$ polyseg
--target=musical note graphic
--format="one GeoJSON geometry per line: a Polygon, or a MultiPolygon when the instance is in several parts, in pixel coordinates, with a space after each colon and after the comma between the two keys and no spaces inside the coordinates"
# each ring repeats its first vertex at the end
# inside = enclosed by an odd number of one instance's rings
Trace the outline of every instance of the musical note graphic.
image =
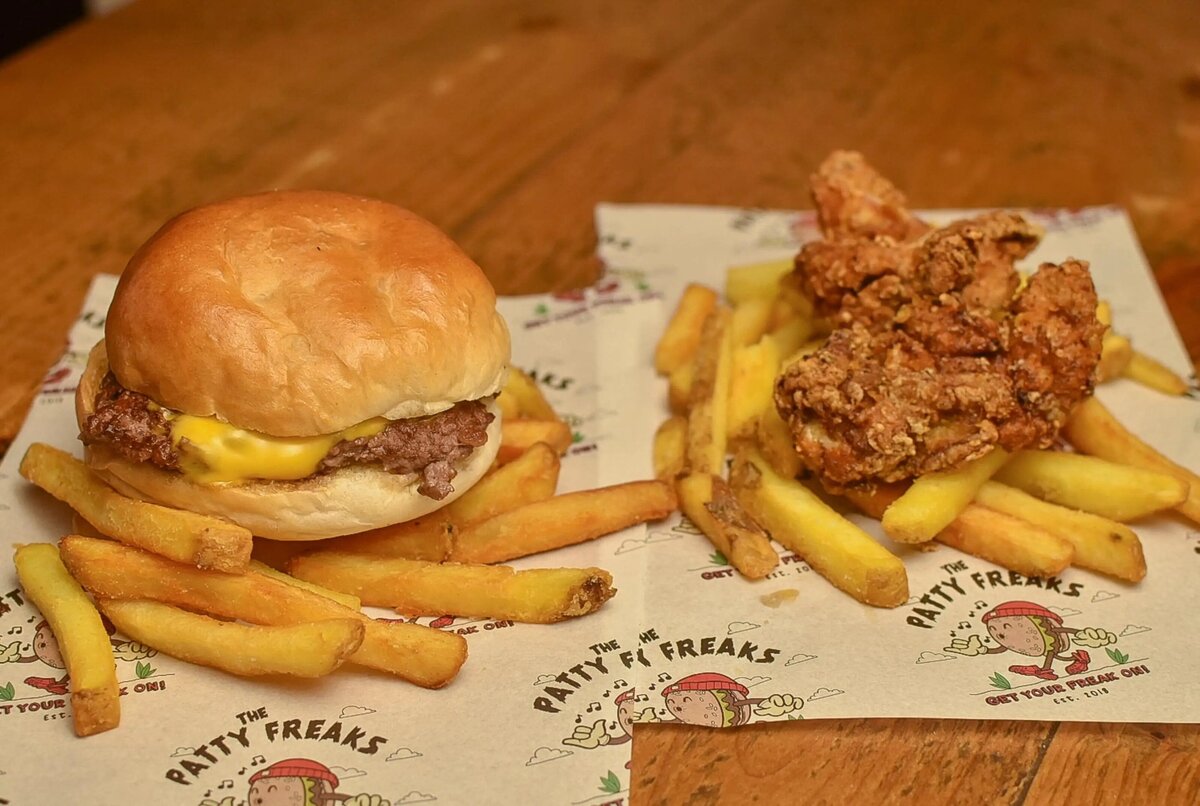
{"type": "Polygon", "coordinates": [[[628,683],[622,679],[618,679],[613,682],[613,690],[628,687],[628,683]]]}
{"type": "Polygon", "coordinates": [[[576,724],[581,724],[582,722],[582,717],[581,715],[577,715],[575,719],[576,724]]]}
{"type": "Polygon", "coordinates": [[[223,789],[232,788],[235,783],[231,780],[227,779],[222,781],[218,788],[223,789]]]}
{"type": "Polygon", "coordinates": [[[976,601],[975,603],[975,607],[978,608],[983,609],[987,607],[987,603],[983,601],[976,601]]]}
{"type": "Polygon", "coordinates": [[[251,765],[253,767],[255,767],[265,763],[265,758],[261,755],[257,755],[252,758],[251,765]]]}
{"type": "Polygon", "coordinates": [[[962,621],[957,625],[959,629],[969,629],[971,625],[969,621],[962,621]]]}
{"type": "Polygon", "coordinates": [[[606,690],[602,693],[602,697],[607,698],[609,698],[610,694],[610,691],[606,690]]]}
{"type": "Polygon", "coordinates": [[[664,672],[659,674],[657,678],[659,682],[665,682],[672,679],[671,674],[664,672]]]}
{"type": "Polygon", "coordinates": [[[14,626],[8,633],[8,635],[18,635],[23,632],[23,628],[19,626],[14,626]]]}

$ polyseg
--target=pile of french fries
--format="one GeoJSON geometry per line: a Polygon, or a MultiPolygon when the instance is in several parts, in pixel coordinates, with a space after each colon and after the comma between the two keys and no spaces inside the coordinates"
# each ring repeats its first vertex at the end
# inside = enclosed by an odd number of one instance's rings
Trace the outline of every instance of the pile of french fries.
{"type": "Polygon", "coordinates": [[[497,465],[458,500],[421,520],[315,543],[256,542],[249,531],[221,519],[152,504],[121,495],[69,454],[44,444],[32,444],[20,464],[21,475],[75,510],[75,532],[57,543],[19,545],[14,556],[18,576],[31,601],[43,613],[59,643],[71,681],[75,730],[80,737],[117,727],[120,715],[114,656],[100,614],[131,639],[175,657],[239,675],[323,676],[347,662],[385,671],[425,688],[439,688],[452,681],[467,657],[466,641],[460,636],[400,619],[374,619],[360,611],[363,605],[390,608],[407,617],[448,615],[546,624],[593,613],[615,594],[611,575],[601,568],[512,569],[498,563],[587,541],[650,520],[664,518],[678,506],[673,486],[656,479],[556,495],[561,456],[571,444],[571,433],[529,376],[514,369],[497,402],[505,416],[497,465]],[[261,556],[275,558],[271,565],[251,557],[256,548],[261,556]]]}
{"type": "MultiPolygon", "coordinates": [[[[813,314],[811,302],[783,279],[792,269],[791,259],[728,269],[724,299],[712,287],[688,285],[655,350],[655,367],[668,381],[668,401],[673,414],[657,430],[652,451],[656,477],[676,485],[681,510],[745,578],[761,579],[779,563],[770,539],[796,554],[837,587],[864,603],[894,608],[908,599],[907,577],[902,560],[828,504],[827,497],[797,478],[803,474],[790,430],[773,405],[774,384],[784,368],[820,347],[829,327],[813,314]]],[[[1200,477],[1167,459],[1123,427],[1097,399],[1089,397],[1074,411],[1063,432],[1076,451],[1024,450],[1011,455],[999,448],[955,471],[926,475],[907,485],[881,485],[870,491],[845,493],[850,505],[881,522],[884,533],[894,542],[928,549],[934,540],[1029,576],[1050,577],[1072,564],[1135,583],[1147,573],[1141,543],[1127,523],[1171,508],[1200,524],[1200,477]]],[[[1098,374],[1101,383],[1123,376],[1169,395],[1186,394],[1188,383],[1112,331],[1110,307],[1102,301],[1096,315],[1107,327],[1098,374]]]]}

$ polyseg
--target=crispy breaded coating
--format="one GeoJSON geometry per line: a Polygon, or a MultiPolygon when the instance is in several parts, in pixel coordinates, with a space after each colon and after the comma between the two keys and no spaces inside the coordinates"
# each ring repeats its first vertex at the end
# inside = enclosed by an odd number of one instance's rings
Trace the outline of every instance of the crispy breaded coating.
{"type": "Polygon", "coordinates": [[[904,198],[857,155],[838,152],[814,176],[814,194],[826,239],[804,246],[789,280],[811,296],[817,314],[828,317],[835,329],[825,346],[789,367],[777,382],[775,403],[793,430],[800,458],[831,488],[900,480],[955,467],[999,445],[1009,450],[1050,444],[1072,406],[1091,391],[1103,328],[1095,318],[1096,295],[1085,263],[1044,264],[1020,295],[1015,261],[1028,255],[1040,240],[1040,230],[1013,213],[988,213],[932,230],[903,208],[904,198]]]}
{"type": "Polygon", "coordinates": [[[893,185],[868,165],[860,153],[852,151],[835,151],[824,161],[810,180],[821,228],[827,237],[868,238],[885,235],[901,241],[917,236],[928,230],[929,226],[909,213],[904,195],[893,185]]]}

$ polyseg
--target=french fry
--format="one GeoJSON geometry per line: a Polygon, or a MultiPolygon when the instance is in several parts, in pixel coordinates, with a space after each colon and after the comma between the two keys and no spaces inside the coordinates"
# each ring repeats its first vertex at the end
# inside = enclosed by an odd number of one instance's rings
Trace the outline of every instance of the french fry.
{"type": "Polygon", "coordinates": [[[790,323],[798,319],[802,319],[805,317],[800,317],[795,308],[788,302],[781,298],[777,298],[773,301],[768,322],[768,330],[773,331],[778,331],[790,323]]]}
{"type": "Polygon", "coordinates": [[[337,590],[329,589],[295,577],[252,558],[249,565],[249,569],[258,573],[298,587],[328,598],[352,610],[357,611],[361,609],[361,602],[358,597],[337,590]]]}
{"type": "Polygon", "coordinates": [[[692,385],[695,374],[695,366],[694,361],[688,361],[671,372],[668,378],[668,401],[671,412],[675,414],[686,414],[688,409],[692,385]]]}
{"type": "Polygon", "coordinates": [[[775,340],[769,334],[755,344],[734,349],[732,356],[730,390],[727,412],[727,433],[729,438],[735,439],[752,437],[757,430],[759,418],[768,407],[774,408],[773,397],[775,381],[780,369],[781,355],[775,340]]]}
{"type": "Polygon", "coordinates": [[[77,512],[73,512],[72,515],[71,527],[72,533],[99,538],[106,537],[93,526],[77,512]]]}
{"type": "Polygon", "coordinates": [[[1070,564],[1073,558],[1073,545],[1061,537],[1025,520],[978,505],[971,505],[959,512],[955,519],[937,534],[937,541],[1027,576],[1048,577],[1059,573],[1070,564]]]}
{"type": "Polygon", "coordinates": [[[63,451],[41,443],[32,443],[20,463],[20,475],[68,505],[100,532],[123,542],[183,563],[238,574],[246,568],[252,548],[252,535],[248,530],[218,518],[166,507],[126,497],[115,491],[92,473],[83,463],[63,451]]]}
{"type": "Polygon", "coordinates": [[[795,448],[791,430],[773,404],[763,410],[759,419],[756,436],[758,445],[762,453],[776,473],[788,479],[796,478],[801,469],[801,463],[795,448]]]}
{"type": "Polygon", "coordinates": [[[1112,324],[1111,305],[1108,301],[1102,299],[1098,301],[1096,311],[1096,317],[1099,322],[1107,328],[1110,328],[1112,324]]]}
{"type": "Polygon", "coordinates": [[[367,605],[395,608],[398,612],[410,615],[454,615],[475,618],[507,619],[530,623],[552,623],[594,612],[614,595],[611,574],[599,568],[576,569],[572,568],[516,570],[506,566],[439,564],[393,558],[379,558],[333,552],[317,552],[294,559],[290,571],[304,580],[359,595],[367,605]]]}
{"type": "Polygon", "coordinates": [[[1172,370],[1150,357],[1133,349],[1130,359],[1123,368],[1122,375],[1145,386],[1171,396],[1181,396],[1187,394],[1189,387],[1188,382],[1172,370]]]}
{"type": "Polygon", "coordinates": [[[814,324],[811,319],[803,318],[795,318],[770,333],[777,343],[778,349],[781,356],[790,356],[811,340],[815,331],[814,324]]]}
{"type": "Polygon", "coordinates": [[[718,308],[705,320],[701,341],[696,352],[696,368],[689,398],[687,463],[690,471],[720,475],[724,467],[727,439],[726,431],[732,359],[731,338],[728,326],[730,315],[727,310],[718,308]]]}
{"type": "Polygon", "coordinates": [[[536,443],[518,458],[490,472],[459,498],[443,509],[419,519],[320,542],[320,549],[439,562],[445,561],[450,555],[458,529],[523,505],[547,499],[555,494],[561,462],[555,451],[544,443],[536,443]]]}
{"type": "Polygon", "coordinates": [[[840,515],[799,482],[779,476],[757,450],[744,447],[735,456],[730,482],[738,498],[754,519],[766,529],[774,539],[799,555],[815,570],[837,587],[863,603],[883,607],[894,607],[904,604],[908,597],[907,575],[902,561],[851,522],[840,515]]]}
{"type": "Polygon", "coordinates": [[[120,720],[119,690],[111,644],[99,614],[79,583],[71,577],[60,558],[58,548],[52,544],[29,544],[16,547],[14,560],[19,580],[28,597],[46,619],[58,643],[71,683],[71,699],[75,733],[83,737],[118,727],[120,720]]]}
{"type": "Polygon", "coordinates": [[[560,420],[504,420],[501,425],[501,443],[498,453],[498,462],[502,465],[515,460],[537,443],[546,443],[561,455],[566,453],[572,444],[573,436],[571,429],[566,423],[560,420]]]}
{"type": "Polygon", "coordinates": [[[798,276],[794,272],[781,277],[779,285],[781,298],[789,304],[798,316],[811,321],[815,320],[815,314],[813,302],[809,295],[802,288],[798,276]]]}
{"type": "Polygon", "coordinates": [[[971,502],[980,486],[992,476],[1006,461],[1008,453],[996,446],[987,454],[965,464],[956,470],[929,474],[919,478],[885,511],[881,520],[884,530],[894,541],[908,544],[927,542],[953,521],[959,513],[971,502]]]}
{"type": "Polygon", "coordinates": [[[656,431],[653,446],[653,461],[655,478],[670,483],[685,470],[687,438],[687,418],[677,415],[665,420],[656,431]]]}
{"type": "Polygon", "coordinates": [[[823,346],[826,340],[824,336],[810,339],[789,355],[786,355],[781,364],[781,369],[785,369],[794,363],[810,355],[815,352],[823,346]]]}
{"type": "MultiPolygon", "coordinates": [[[[321,541],[317,551],[328,549],[383,557],[387,556],[435,562],[445,561],[451,554],[457,529],[440,511],[426,517],[365,532],[321,541]]],[[[289,563],[295,558],[298,554],[289,558],[289,563]]]]}
{"type": "Polygon", "coordinates": [[[738,348],[756,343],[767,331],[770,323],[772,312],[772,303],[768,298],[747,300],[735,306],[732,315],[731,323],[733,348],[738,348]]]}
{"type": "Polygon", "coordinates": [[[1136,583],[1146,575],[1146,565],[1140,540],[1132,530],[1120,523],[1095,515],[1044,502],[1018,489],[993,481],[987,481],[977,492],[975,502],[980,505],[1027,521],[1069,542],[1074,549],[1072,564],[1136,583]]]}
{"type": "Polygon", "coordinates": [[[526,505],[465,528],[458,535],[450,560],[461,563],[496,563],[584,542],[644,522],[663,518],[676,509],[677,501],[672,485],[659,481],[639,481],[561,495],[539,502],[526,505]]]}
{"type": "Polygon", "coordinates": [[[502,389],[501,393],[496,398],[496,404],[499,409],[503,421],[519,419],[521,415],[518,400],[510,393],[508,394],[502,389]]]}
{"type": "Polygon", "coordinates": [[[1103,335],[1101,357],[1096,369],[1097,381],[1101,383],[1107,382],[1115,379],[1123,374],[1133,357],[1134,352],[1131,343],[1128,339],[1109,330],[1103,335]]]}
{"type": "Polygon", "coordinates": [[[1077,450],[1103,459],[1172,475],[1186,483],[1189,487],[1187,499],[1176,506],[1178,511],[1194,522],[1200,523],[1200,476],[1170,460],[1127,430],[1095,397],[1089,397],[1079,404],[1068,419],[1062,432],[1077,450]]]}
{"type": "Polygon", "coordinates": [[[132,639],[187,662],[219,669],[240,676],[280,674],[309,678],[324,676],[335,670],[360,646],[365,632],[363,624],[351,618],[334,619],[283,626],[263,626],[226,622],[154,601],[122,601],[102,598],[98,602],[100,609],[121,632],[132,639]]]}
{"type": "Polygon", "coordinates": [[[716,309],[718,302],[716,291],[699,284],[690,284],[686,288],[674,313],[656,348],[655,357],[655,367],[660,375],[667,375],[685,363],[691,360],[700,342],[702,325],[709,314],[716,309]]]}
{"type": "Polygon", "coordinates": [[[903,484],[897,483],[888,484],[883,483],[875,485],[869,493],[858,489],[850,489],[843,491],[842,495],[864,514],[877,520],[881,519],[888,506],[901,496],[907,487],[903,484]]]}
{"type": "Polygon", "coordinates": [[[1024,450],[1015,453],[993,478],[1049,502],[1121,522],[1128,522],[1178,505],[1187,499],[1189,488],[1185,481],[1174,475],[1118,463],[1085,454],[1056,451],[1024,450]]]}
{"type": "Polygon", "coordinates": [[[517,419],[547,420],[552,421],[560,419],[549,403],[534,379],[518,368],[510,366],[506,382],[499,397],[510,396],[517,402],[517,419]]]}
{"type": "Polygon", "coordinates": [[[465,525],[481,521],[522,505],[552,497],[556,491],[561,467],[559,456],[554,448],[544,443],[534,443],[514,460],[488,473],[466,492],[443,510],[445,517],[456,525],[465,525]]]}
{"type": "Polygon", "coordinates": [[[149,599],[224,618],[274,626],[352,617],[363,624],[365,632],[361,646],[349,657],[352,662],[391,673],[423,687],[438,688],[452,681],[466,657],[466,644],[461,637],[413,624],[377,621],[321,596],[253,571],[238,575],[208,571],[172,562],[158,556],[113,542],[69,535],[59,542],[63,562],[82,586],[98,597],[114,599],[149,599]]]}
{"type": "Polygon", "coordinates": [[[727,270],[725,296],[736,306],[752,299],[767,299],[772,300],[780,294],[780,279],[791,272],[794,266],[794,260],[790,258],[778,260],[732,267],[727,270]]]}
{"type": "Polygon", "coordinates": [[[709,539],[712,543],[742,575],[750,579],[762,579],[778,566],[778,557],[764,531],[752,521],[722,478],[705,474],[693,474],[679,479],[677,484],[680,506],[683,512],[709,539]]]}

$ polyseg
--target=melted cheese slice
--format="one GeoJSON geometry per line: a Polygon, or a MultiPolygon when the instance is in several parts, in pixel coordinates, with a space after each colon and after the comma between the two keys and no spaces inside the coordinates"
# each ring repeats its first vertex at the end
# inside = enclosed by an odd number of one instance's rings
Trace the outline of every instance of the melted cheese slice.
{"type": "Polygon", "coordinates": [[[180,455],[180,470],[192,481],[202,483],[238,482],[252,479],[291,480],[304,478],[315,473],[321,461],[337,442],[378,434],[388,425],[388,419],[374,418],[336,433],[311,437],[277,437],[239,428],[214,418],[172,413],[169,417],[172,443],[180,455]]]}

